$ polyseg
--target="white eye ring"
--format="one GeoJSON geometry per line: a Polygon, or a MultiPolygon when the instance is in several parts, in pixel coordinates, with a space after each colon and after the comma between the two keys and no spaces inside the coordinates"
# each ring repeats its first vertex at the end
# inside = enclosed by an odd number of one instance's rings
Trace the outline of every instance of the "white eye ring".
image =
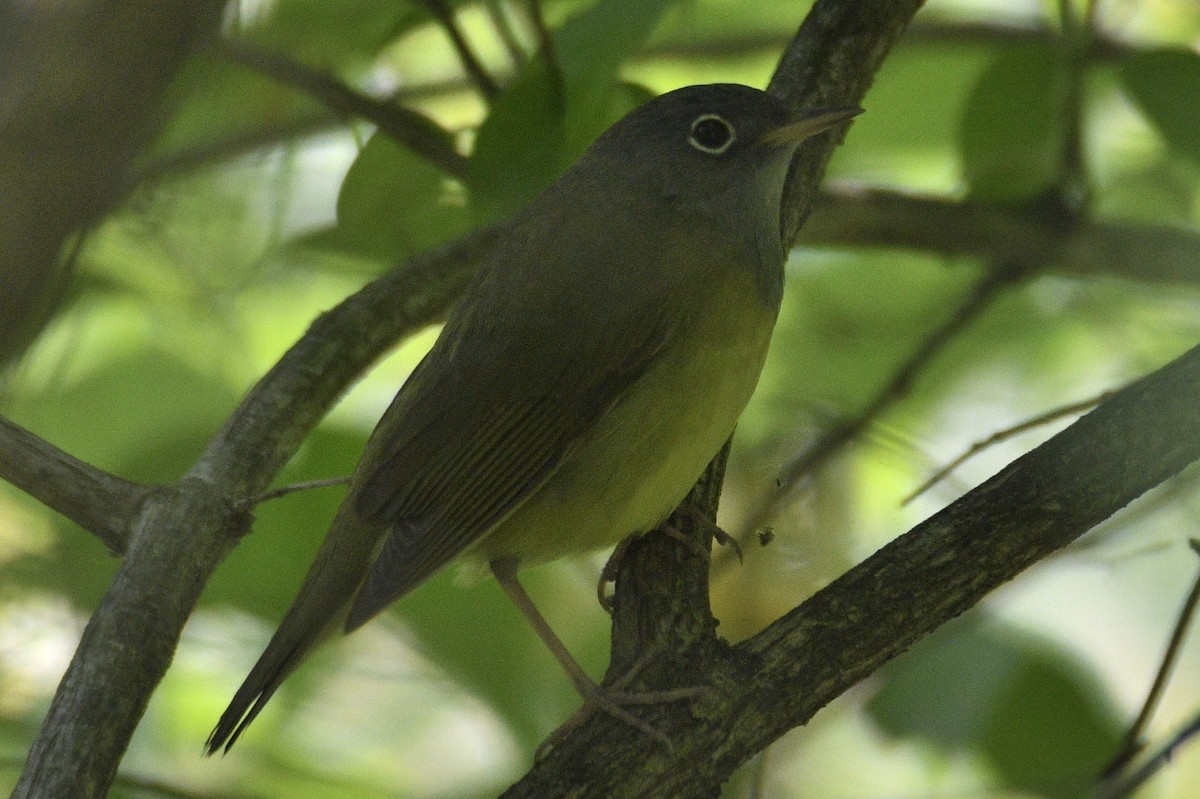
{"type": "Polygon", "coordinates": [[[726,120],[717,114],[707,113],[696,118],[693,122],[687,139],[688,143],[701,152],[711,155],[720,155],[727,151],[736,139],[736,133],[734,127],[726,120]],[[723,132],[725,138],[717,140],[723,132]]]}

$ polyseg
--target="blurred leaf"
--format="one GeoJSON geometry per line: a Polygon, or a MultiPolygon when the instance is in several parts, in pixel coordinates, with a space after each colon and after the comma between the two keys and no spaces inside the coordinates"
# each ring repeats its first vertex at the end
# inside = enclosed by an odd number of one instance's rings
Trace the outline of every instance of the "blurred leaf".
{"type": "Polygon", "coordinates": [[[1029,44],[1003,50],[979,78],[968,99],[960,133],[960,148],[965,178],[974,197],[993,200],[1016,200],[1032,197],[1051,187],[1056,179],[1066,134],[1067,61],[1063,49],[1052,44],[1029,44]]]}
{"type": "Polygon", "coordinates": [[[215,148],[210,160],[219,161],[221,144],[263,136],[265,141],[286,142],[292,135],[313,130],[316,122],[330,118],[330,112],[307,95],[295,90],[283,88],[275,81],[229,62],[209,58],[193,60],[185,64],[175,84],[175,101],[170,105],[174,111],[147,157],[167,160],[181,152],[215,148]]]}
{"type": "Polygon", "coordinates": [[[391,261],[441,243],[464,229],[467,221],[462,206],[449,203],[446,194],[446,180],[440,170],[384,134],[376,132],[358,155],[347,174],[338,197],[338,223],[347,239],[361,246],[360,253],[377,255],[391,261]]]}
{"type": "Polygon", "coordinates": [[[974,751],[989,761],[1004,787],[1056,799],[1083,796],[1107,760],[1115,751],[1122,732],[1118,710],[1093,676],[1055,644],[994,620],[972,618],[941,628],[883,671],[884,686],[868,705],[869,712],[890,735],[920,737],[951,752],[974,751]]]}
{"type": "Polygon", "coordinates": [[[366,61],[373,58],[382,46],[408,29],[427,20],[429,16],[409,4],[371,0],[275,0],[261,17],[253,20],[244,33],[264,44],[288,53],[292,57],[314,68],[331,68],[353,61],[366,61]]]}
{"type": "Polygon", "coordinates": [[[1200,54],[1186,49],[1159,49],[1132,52],[1124,59],[1120,72],[1126,89],[1142,111],[1161,134],[1170,148],[1200,164],[1200,54]]]}
{"type": "Polygon", "coordinates": [[[472,212],[475,222],[483,222],[513,213],[564,171],[603,130],[645,99],[645,91],[617,82],[618,65],[645,41],[672,0],[650,0],[632,5],[621,0],[603,0],[566,21],[554,37],[561,87],[541,56],[531,60],[497,99],[478,133],[468,169],[472,212]]]}

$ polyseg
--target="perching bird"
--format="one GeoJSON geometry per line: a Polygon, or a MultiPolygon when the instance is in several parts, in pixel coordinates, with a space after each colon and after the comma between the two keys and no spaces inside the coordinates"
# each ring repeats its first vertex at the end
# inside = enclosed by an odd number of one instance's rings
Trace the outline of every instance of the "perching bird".
{"type": "MultiPolygon", "coordinates": [[[[395,398],[367,443],[340,508],[293,605],[206,743],[209,754],[232,745],[284,679],[323,636],[340,628],[354,630],[457,557],[487,563],[541,635],[554,637],[516,581],[516,568],[609,545],[657,526],[677,506],[731,433],[757,382],[780,305],[785,254],[780,233],[780,196],[797,143],[852,117],[859,109],[824,109],[794,116],[779,99],[747,86],[720,84],[684,88],[661,96],[627,115],[605,132],[569,170],[517,215],[452,310],[440,337],[395,398]]],[[[594,686],[555,639],[550,644],[585,697],[594,686]]]]}

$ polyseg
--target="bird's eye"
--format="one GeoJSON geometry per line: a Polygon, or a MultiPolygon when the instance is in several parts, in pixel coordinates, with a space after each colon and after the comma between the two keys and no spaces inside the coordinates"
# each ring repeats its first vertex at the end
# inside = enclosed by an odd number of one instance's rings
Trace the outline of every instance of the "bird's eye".
{"type": "Polygon", "coordinates": [[[697,149],[709,155],[719,155],[725,152],[735,141],[736,135],[733,126],[723,118],[715,114],[704,114],[694,120],[688,138],[688,142],[697,149]]]}

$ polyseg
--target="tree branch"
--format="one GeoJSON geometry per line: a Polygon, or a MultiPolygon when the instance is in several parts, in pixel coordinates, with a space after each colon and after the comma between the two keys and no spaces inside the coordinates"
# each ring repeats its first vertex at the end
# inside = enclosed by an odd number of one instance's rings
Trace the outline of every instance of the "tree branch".
{"type": "Polygon", "coordinates": [[[1094,221],[1082,216],[1069,221],[1045,212],[1045,208],[916,196],[899,192],[838,187],[822,192],[800,236],[804,242],[815,244],[892,247],[981,259],[996,263],[1022,262],[1037,265],[1039,270],[1080,277],[1112,276],[1147,283],[1194,285],[1200,280],[1200,235],[1193,230],[1118,221],[1094,221]]]}
{"type": "MultiPolygon", "coordinates": [[[[1138,497],[1200,458],[1200,415],[1194,411],[1200,391],[1200,350],[1199,346],[1154,373],[1116,393],[1089,414],[916,528],[887,546],[754,637],[734,647],[693,631],[690,646],[679,652],[663,647],[666,656],[648,672],[655,689],[704,681],[713,690],[688,706],[673,703],[644,711],[645,718],[672,740],[672,753],[627,734],[618,721],[599,716],[564,741],[507,793],[507,799],[569,795],[576,799],[716,796],[719,784],[743,762],[789,730],[808,721],[820,709],[941,624],[975,605],[988,593],[1034,563],[1059,550],[1138,497]]],[[[664,561],[700,560],[665,536],[647,536],[631,547],[622,564],[640,561],[651,572],[637,579],[661,580],[664,561]]],[[[650,630],[657,635],[675,635],[657,619],[650,630]]]]}
{"type": "MultiPolygon", "coordinates": [[[[735,688],[746,676],[717,636],[708,598],[708,561],[668,536],[648,535],[632,543],[621,561],[614,601],[612,658],[606,680],[619,679],[635,659],[644,664],[647,652],[659,655],[637,673],[639,685],[714,685],[715,693],[693,704],[693,713],[708,721],[698,726],[678,704],[661,708],[683,723],[650,721],[676,744],[671,753],[608,725],[609,719],[597,717],[571,735],[504,796],[509,797],[665,797],[714,796],[735,767],[762,748],[728,747],[732,707],[718,708],[718,694],[735,688]],[[729,757],[714,762],[713,752],[724,748],[729,757]]],[[[850,105],[859,103],[883,59],[921,3],[917,0],[897,0],[884,4],[849,4],[835,0],[817,0],[782,60],[768,89],[798,110],[823,105],[850,105]]],[[[805,142],[797,152],[781,210],[781,234],[790,243],[808,210],[837,139],[823,134],[805,142]]],[[[716,511],[727,449],[718,455],[687,501],[709,511],[716,511]]],[[[677,514],[667,523],[706,542],[711,532],[677,514]]]]}
{"type": "Polygon", "coordinates": [[[352,380],[399,338],[440,317],[494,241],[500,227],[483,228],[434,253],[422,256],[367,286],[319,319],[247,396],[184,479],[147,495],[131,525],[129,549],[109,590],[91,618],[30,752],[13,799],[98,799],[106,794],[121,758],[153,692],[168,667],[182,630],[211,572],[252,522],[244,501],[262,492],[352,380]]]}
{"type": "Polygon", "coordinates": [[[0,477],[97,536],[114,552],[124,552],[127,544],[127,526],[152,488],[124,480],[77,459],[6,419],[0,417],[0,477]]]}
{"type": "Polygon", "coordinates": [[[334,77],[301,65],[281,55],[240,40],[222,39],[216,45],[216,51],[230,60],[308,94],[337,114],[359,117],[376,125],[379,130],[452,176],[461,179],[465,178],[467,159],[453,148],[451,135],[426,116],[391,101],[379,100],[356,91],[334,77]]]}

